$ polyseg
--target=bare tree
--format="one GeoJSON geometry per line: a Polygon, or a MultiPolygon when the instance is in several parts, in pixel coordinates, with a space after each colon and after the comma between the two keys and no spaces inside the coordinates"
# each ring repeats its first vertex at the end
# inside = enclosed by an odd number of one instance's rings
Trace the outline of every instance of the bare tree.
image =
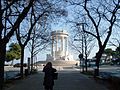
{"type": "MultiPolygon", "coordinates": [[[[32,13],[30,14],[30,23],[28,23],[29,28],[26,28],[26,30],[24,29],[24,31],[27,31],[26,33],[25,32],[22,33],[20,32],[21,27],[19,29],[16,30],[16,36],[17,36],[17,39],[19,44],[21,48],[21,67],[20,67],[20,73],[22,78],[23,77],[24,49],[25,49],[25,47],[31,38],[30,38],[33,28],[37,22],[40,19],[40,17],[42,17],[42,15],[44,15],[45,12],[41,13],[38,17],[34,17],[34,20],[32,20],[33,16],[32,15],[34,15],[34,13],[32,13]],[[30,25],[30,26],[29,25],[30,25]],[[23,34],[24,33],[24,34],[23,34]]],[[[21,31],[23,31],[21,30],[21,31]]],[[[33,11],[32,11],[33,12],[33,11]]]]}
{"type": "Polygon", "coordinates": [[[120,46],[120,37],[119,39],[120,35],[119,33],[120,33],[118,30],[117,32],[112,35],[111,40],[110,40],[108,45],[111,46],[117,47],[116,48],[120,46]]]}
{"type": "Polygon", "coordinates": [[[31,54],[31,73],[33,69],[33,62],[34,62],[33,58],[36,57],[37,54],[42,51],[46,49],[50,42],[50,37],[49,33],[44,26],[43,24],[43,26],[45,30],[43,30],[41,25],[38,25],[34,27],[35,31],[34,29],[31,36],[31,39],[29,43],[28,42],[28,47],[31,54]]]}
{"type": "MultiPolygon", "coordinates": [[[[43,21],[45,20],[40,18],[43,18],[44,16],[49,17],[56,18],[53,16],[60,16],[64,15],[65,11],[59,7],[55,5],[57,4],[61,1],[57,1],[53,2],[52,0],[50,1],[46,0],[42,1],[43,0],[39,1],[40,0],[36,1],[36,4],[35,2],[31,9],[31,11],[28,16],[27,19],[26,17],[23,23],[21,23],[20,28],[16,31],[17,39],[21,47],[21,67],[20,71],[22,78],[23,76],[23,69],[24,55],[24,51],[25,47],[30,40],[31,40],[31,36],[32,32],[34,33],[35,31],[32,31],[36,29],[33,29],[36,24],[37,23],[41,20],[42,23],[44,23],[43,21]],[[27,32],[22,32],[25,31],[27,32]]],[[[43,27],[42,31],[44,29],[43,27]]]]}
{"type": "Polygon", "coordinates": [[[20,24],[27,15],[30,9],[33,4],[34,0],[20,0],[22,1],[16,0],[0,0],[0,90],[4,89],[3,88],[4,78],[4,65],[6,53],[6,45],[9,41],[12,36],[13,36],[14,32],[15,31],[16,31],[20,24]],[[17,12],[18,8],[21,9],[18,14],[17,12]],[[22,7],[19,3],[21,2],[23,6],[22,7]]]}
{"type": "Polygon", "coordinates": [[[94,38],[90,35],[84,32],[85,29],[89,29],[83,26],[85,25],[83,23],[79,23],[75,22],[75,26],[74,33],[76,33],[73,39],[74,39],[74,43],[73,41],[71,47],[72,45],[73,49],[77,50],[80,54],[83,54],[84,61],[82,62],[84,62],[83,65],[84,63],[83,70],[84,73],[84,67],[85,65],[85,70],[87,73],[87,68],[88,64],[87,66],[88,58],[89,54],[90,56],[91,51],[94,47],[94,43],[93,45],[94,41],[94,38]],[[78,43],[75,42],[78,41],[78,43]]]}
{"type": "Polygon", "coordinates": [[[118,0],[98,0],[100,1],[96,0],[92,1],[93,0],[84,0],[76,2],[72,1],[74,2],[71,1],[71,4],[74,5],[79,6],[77,7],[82,9],[80,9],[81,11],[81,18],[83,15],[86,19],[86,22],[81,22],[84,23],[85,23],[87,27],[88,26],[93,28],[92,31],[86,30],[83,31],[91,35],[96,38],[96,39],[98,43],[98,47],[99,49],[97,53],[96,54],[96,67],[97,67],[96,71],[96,75],[99,75],[99,64],[102,54],[103,53],[106,46],[109,40],[113,30],[115,30],[114,28],[119,22],[119,17],[120,1],[118,0]]]}

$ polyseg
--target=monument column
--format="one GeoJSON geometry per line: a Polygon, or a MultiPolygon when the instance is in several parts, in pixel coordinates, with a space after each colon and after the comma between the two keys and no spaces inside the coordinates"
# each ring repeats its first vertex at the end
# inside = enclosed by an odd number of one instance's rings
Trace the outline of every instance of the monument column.
{"type": "Polygon", "coordinates": [[[52,35],[52,43],[51,50],[52,48],[51,53],[51,54],[53,58],[54,49],[53,51],[54,45],[54,37],[52,35]]]}
{"type": "Polygon", "coordinates": [[[68,38],[66,36],[66,50],[68,53],[68,38]]]}
{"type": "Polygon", "coordinates": [[[63,47],[64,45],[63,46],[64,40],[62,39],[64,39],[62,35],[61,37],[61,51],[63,51],[63,47]]]}
{"type": "Polygon", "coordinates": [[[58,36],[56,34],[56,47],[55,51],[57,51],[58,47],[57,45],[58,41],[58,36]]]}
{"type": "Polygon", "coordinates": [[[65,42],[65,57],[66,55],[66,51],[67,49],[66,50],[67,47],[66,43],[67,45],[66,41],[66,37],[64,38],[65,42]]]}
{"type": "Polygon", "coordinates": [[[65,56],[67,56],[68,50],[68,39],[69,38],[65,37],[65,56]]]}

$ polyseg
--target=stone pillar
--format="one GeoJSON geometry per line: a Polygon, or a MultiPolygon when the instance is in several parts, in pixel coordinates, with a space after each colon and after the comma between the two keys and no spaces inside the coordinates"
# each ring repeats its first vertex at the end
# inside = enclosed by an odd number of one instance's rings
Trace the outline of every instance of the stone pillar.
{"type": "Polygon", "coordinates": [[[63,43],[65,41],[62,39],[64,39],[62,35],[61,37],[61,51],[63,51],[63,45],[64,47],[63,43]]]}
{"type": "Polygon", "coordinates": [[[66,50],[68,53],[68,38],[66,36],[66,50]]]}
{"type": "Polygon", "coordinates": [[[65,39],[65,56],[67,56],[68,48],[68,38],[67,37],[63,38],[65,39]]]}
{"type": "MultiPolygon", "coordinates": [[[[63,45],[62,43],[63,47],[63,53],[65,50],[65,37],[62,37],[63,41],[63,45]]],[[[65,54],[64,53],[64,55],[65,55],[65,54]]]]}
{"type": "Polygon", "coordinates": [[[55,51],[59,50],[58,49],[58,45],[57,47],[58,41],[58,36],[56,34],[56,43],[55,41],[56,45],[55,51]]]}
{"type": "Polygon", "coordinates": [[[51,52],[52,58],[53,56],[53,54],[54,50],[53,52],[54,44],[54,37],[52,35],[52,41],[51,52]]]}
{"type": "Polygon", "coordinates": [[[64,56],[66,56],[66,37],[64,37],[64,41],[63,45],[65,46],[63,46],[64,56]]]}

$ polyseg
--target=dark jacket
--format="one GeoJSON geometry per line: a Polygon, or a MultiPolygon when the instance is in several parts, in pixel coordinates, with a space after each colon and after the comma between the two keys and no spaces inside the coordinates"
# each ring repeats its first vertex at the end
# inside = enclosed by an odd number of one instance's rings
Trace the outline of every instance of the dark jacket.
{"type": "Polygon", "coordinates": [[[46,67],[46,65],[43,69],[43,72],[45,72],[44,80],[43,85],[49,87],[53,86],[54,84],[53,73],[56,72],[56,69],[55,69],[51,67],[46,67]]]}

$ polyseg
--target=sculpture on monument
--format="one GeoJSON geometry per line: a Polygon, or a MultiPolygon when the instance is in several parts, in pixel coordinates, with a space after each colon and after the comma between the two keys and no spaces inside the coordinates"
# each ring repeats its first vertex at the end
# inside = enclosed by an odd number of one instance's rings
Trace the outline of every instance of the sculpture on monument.
{"type": "Polygon", "coordinates": [[[52,39],[51,47],[51,54],[47,54],[47,59],[45,60],[50,60],[54,61],[59,60],[72,61],[73,60],[73,56],[68,52],[68,33],[62,30],[63,31],[52,31],[51,34],[51,41],[52,39]]]}

